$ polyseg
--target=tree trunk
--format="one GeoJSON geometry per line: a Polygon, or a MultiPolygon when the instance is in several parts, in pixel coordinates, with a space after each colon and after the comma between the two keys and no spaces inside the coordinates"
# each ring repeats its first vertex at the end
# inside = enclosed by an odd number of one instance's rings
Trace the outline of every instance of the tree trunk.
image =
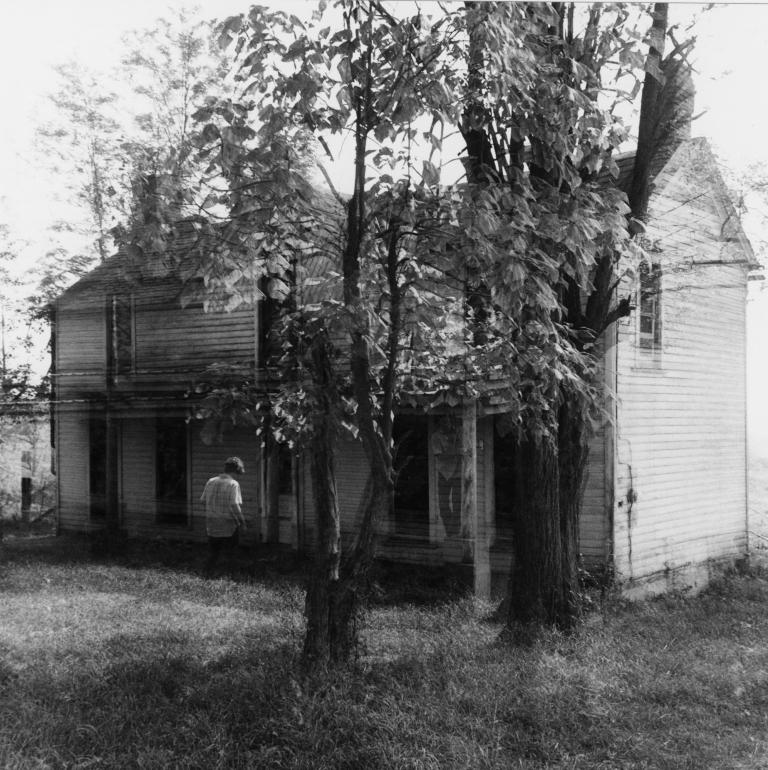
{"type": "Polygon", "coordinates": [[[648,203],[650,194],[651,166],[655,152],[655,144],[658,140],[656,134],[660,120],[659,109],[663,78],[662,65],[665,37],[668,25],[668,2],[657,2],[653,8],[653,22],[650,35],[650,44],[646,64],[646,70],[641,98],[640,116],[638,130],[638,141],[632,177],[628,196],[630,208],[634,217],[641,220],[646,220],[648,203]]]}
{"type": "Polygon", "coordinates": [[[517,478],[519,508],[514,519],[515,558],[508,589],[507,626],[513,631],[520,627],[558,623],[563,603],[562,591],[564,583],[562,571],[561,532],[559,497],[559,469],[556,447],[544,439],[521,441],[517,478]]]}
{"type": "Polygon", "coordinates": [[[340,521],[333,482],[332,446],[319,447],[316,443],[312,448],[311,470],[313,486],[318,504],[318,520],[320,527],[320,540],[317,554],[307,590],[306,606],[307,626],[304,649],[304,662],[310,666],[325,666],[331,664],[345,664],[352,657],[358,641],[357,619],[367,593],[369,573],[375,554],[375,525],[381,515],[388,510],[393,490],[374,480],[354,546],[347,557],[341,558],[340,537],[340,521]]]}
{"type": "Polygon", "coordinates": [[[313,566],[308,577],[305,611],[306,627],[303,655],[304,664],[311,667],[326,665],[332,660],[335,641],[334,632],[335,601],[340,577],[341,549],[341,525],[335,480],[334,457],[336,434],[333,428],[335,394],[332,384],[332,365],[330,355],[330,343],[320,332],[315,338],[311,354],[313,383],[318,395],[318,401],[308,455],[318,526],[318,544],[313,566]]]}
{"type": "Polygon", "coordinates": [[[507,625],[510,630],[531,625],[553,625],[565,630],[572,627],[579,617],[579,524],[588,458],[587,432],[582,406],[566,398],[559,411],[557,445],[546,442],[522,441],[520,448],[520,461],[515,470],[518,508],[514,523],[515,560],[508,588],[507,625]]]}
{"type": "Polygon", "coordinates": [[[307,622],[303,653],[304,662],[310,666],[325,665],[334,657],[336,601],[340,576],[341,544],[340,514],[338,509],[333,460],[334,449],[330,432],[324,424],[317,428],[310,447],[310,471],[318,519],[318,545],[313,567],[310,573],[307,589],[305,612],[307,622]]]}

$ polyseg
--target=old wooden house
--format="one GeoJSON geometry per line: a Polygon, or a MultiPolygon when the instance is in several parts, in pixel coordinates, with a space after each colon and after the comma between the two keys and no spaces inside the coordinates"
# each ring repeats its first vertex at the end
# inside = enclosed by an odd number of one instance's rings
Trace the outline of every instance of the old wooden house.
{"type": "MultiPolygon", "coordinates": [[[[626,290],[634,293],[636,310],[614,328],[605,342],[604,368],[607,420],[592,442],[580,541],[585,567],[613,574],[627,590],[642,592],[700,584],[713,566],[731,562],[747,551],[745,347],[745,313],[748,276],[757,266],[705,140],[693,139],[682,144],[655,179],[647,238],[650,261],[625,280],[626,290]]],[[[311,549],[316,534],[312,491],[303,459],[275,446],[267,452],[251,428],[226,432],[222,444],[203,442],[199,425],[190,420],[189,384],[212,361],[259,371],[263,317],[258,299],[231,312],[203,312],[202,305],[179,305],[180,283],[172,278],[130,274],[118,255],[69,288],[55,304],[56,442],[59,530],[87,532],[102,528],[109,510],[127,535],[195,539],[205,538],[205,522],[199,496],[207,478],[217,472],[226,455],[240,455],[248,469],[242,480],[244,507],[256,537],[311,549]]],[[[488,593],[492,576],[508,572],[513,548],[510,526],[514,496],[505,468],[515,447],[496,427],[500,416],[483,401],[451,411],[399,416],[395,430],[410,461],[398,480],[395,509],[381,525],[379,555],[396,561],[432,564],[471,562],[478,592],[488,593]],[[471,472],[470,501],[462,500],[462,476],[471,472]]],[[[338,446],[337,483],[345,530],[353,533],[367,483],[361,446],[350,440],[338,446]]]]}

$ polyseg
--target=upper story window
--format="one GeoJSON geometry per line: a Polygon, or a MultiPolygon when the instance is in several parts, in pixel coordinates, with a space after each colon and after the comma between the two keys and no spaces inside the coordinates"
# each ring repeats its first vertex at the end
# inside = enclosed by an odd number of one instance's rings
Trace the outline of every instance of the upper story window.
{"type": "Polygon", "coordinates": [[[646,260],[640,263],[639,274],[639,293],[638,304],[639,332],[638,339],[640,348],[647,351],[656,352],[661,351],[662,339],[661,314],[661,269],[658,263],[649,264],[646,260]]]}
{"type": "Polygon", "coordinates": [[[130,295],[124,294],[116,294],[108,296],[107,307],[107,358],[108,378],[111,383],[117,382],[119,376],[129,374],[133,371],[134,363],[133,303],[130,295]]]}

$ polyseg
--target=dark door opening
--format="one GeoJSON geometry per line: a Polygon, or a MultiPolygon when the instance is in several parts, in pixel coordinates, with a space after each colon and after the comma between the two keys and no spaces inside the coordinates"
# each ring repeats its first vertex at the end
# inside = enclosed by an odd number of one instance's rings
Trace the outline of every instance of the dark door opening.
{"type": "Polygon", "coordinates": [[[188,520],[187,479],[187,426],[184,418],[158,418],[156,426],[156,483],[157,517],[158,523],[179,526],[185,526],[188,520]]]}
{"type": "Polygon", "coordinates": [[[105,417],[102,415],[89,418],[89,482],[90,514],[91,518],[102,519],[106,518],[107,492],[107,434],[105,417]]]}
{"type": "Polygon", "coordinates": [[[398,415],[395,420],[393,428],[393,435],[395,446],[395,470],[394,521],[396,534],[411,537],[429,539],[429,474],[428,451],[428,423],[426,417],[420,416],[398,415]]]}
{"type": "Polygon", "coordinates": [[[501,431],[499,421],[496,421],[494,435],[494,450],[493,454],[494,470],[495,516],[495,525],[496,541],[510,540],[513,534],[514,514],[516,506],[516,486],[517,466],[519,454],[515,433],[501,431]]]}

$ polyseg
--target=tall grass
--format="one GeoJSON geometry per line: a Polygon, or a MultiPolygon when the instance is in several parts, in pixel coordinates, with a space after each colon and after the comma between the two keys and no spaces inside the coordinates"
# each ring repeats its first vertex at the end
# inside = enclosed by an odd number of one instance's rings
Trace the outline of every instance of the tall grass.
{"type": "Polygon", "coordinates": [[[570,636],[546,632],[531,648],[510,647],[499,641],[499,627],[485,620],[489,609],[465,598],[428,605],[380,603],[365,619],[358,662],[350,670],[302,678],[296,665],[302,630],[302,591],[295,580],[279,578],[204,581],[191,572],[162,566],[130,566],[27,550],[11,553],[0,571],[0,767],[5,768],[645,768],[763,768],[768,766],[768,583],[762,576],[731,577],[696,599],[675,597],[644,604],[613,603],[570,636]]]}

